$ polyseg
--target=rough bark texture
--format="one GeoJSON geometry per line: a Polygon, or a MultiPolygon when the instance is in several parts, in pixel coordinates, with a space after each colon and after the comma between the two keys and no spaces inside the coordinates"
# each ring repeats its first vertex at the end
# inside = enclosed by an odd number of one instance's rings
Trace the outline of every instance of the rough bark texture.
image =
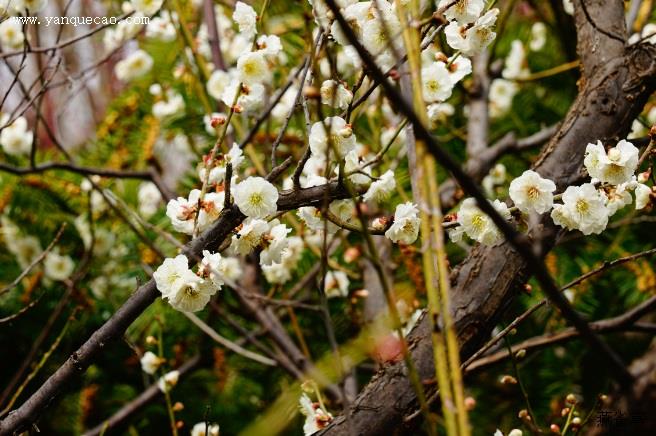
{"type": "MultiPolygon", "coordinates": [[[[559,189],[583,180],[582,164],[586,145],[590,142],[616,140],[625,136],[632,121],[641,110],[648,96],[653,92],[656,69],[656,47],[643,45],[625,48],[616,38],[626,39],[622,1],[616,0],[610,2],[588,1],[583,9],[578,1],[575,5],[579,32],[578,48],[584,65],[579,94],[555,136],[544,148],[534,167],[541,175],[555,181],[559,189]]],[[[529,273],[522,258],[506,244],[494,248],[477,246],[452,274],[451,308],[463,357],[471,355],[489,335],[498,318],[515,296],[518,285],[523,284],[529,273]]],[[[320,434],[376,435],[403,432],[404,418],[416,410],[415,394],[409,383],[404,365],[400,363],[382,369],[363,390],[351,407],[348,422],[344,416],[339,417],[320,434]]],[[[409,336],[410,351],[422,379],[432,379],[434,374],[429,319],[424,316],[409,336]]],[[[555,243],[557,232],[550,219],[546,218],[537,230],[545,251],[555,243]]]]}

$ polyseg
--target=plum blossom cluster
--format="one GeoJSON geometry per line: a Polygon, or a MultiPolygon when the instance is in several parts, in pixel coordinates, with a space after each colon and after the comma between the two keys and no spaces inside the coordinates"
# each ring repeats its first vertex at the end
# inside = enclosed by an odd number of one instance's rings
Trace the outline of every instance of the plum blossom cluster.
{"type": "Polygon", "coordinates": [[[231,280],[240,275],[240,266],[229,259],[222,257],[220,253],[211,253],[205,250],[196,272],[189,268],[189,259],[183,254],[179,255],[174,258],[167,258],[153,274],[157,287],[162,294],[162,298],[166,299],[173,308],[186,312],[195,312],[203,309],[213,295],[219,291],[227,279],[231,280]]]}
{"type": "MultiPolygon", "coordinates": [[[[636,176],[639,160],[639,151],[633,144],[625,140],[621,140],[607,151],[601,142],[587,145],[584,164],[591,180],[579,186],[568,186],[562,194],[555,195],[556,184],[533,170],[528,170],[510,182],[508,194],[514,205],[512,210],[507,204],[497,199],[491,203],[504,219],[509,220],[513,209],[523,215],[549,213],[554,223],[568,230],[578,230],[586,235],[601,233],[608,225],[609,218],[623,208],[635,202],[635,210],[641,210],[649,204],[653,190],[645,184],[650,174],[643,173],[636,176]]],[[[456,217],[458,226],[450,231],[451,240],[458,241],[465,235],[476,241],[486,245],[498,245],[503,239],[501,232],[488,216],[479,209],[474,198],[467,198],[462,203],[456,217]]]]}

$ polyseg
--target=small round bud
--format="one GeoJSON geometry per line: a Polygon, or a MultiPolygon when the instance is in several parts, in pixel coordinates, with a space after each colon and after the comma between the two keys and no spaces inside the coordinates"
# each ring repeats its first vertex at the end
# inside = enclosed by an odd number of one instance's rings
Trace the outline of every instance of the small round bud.
{"type": "Polygon", "coordinates": [[[524,419],[528,417],[529,415],[527,410],[525,409],[521,409],[518,414],[518,416],[520,419],[524,419]]]}
{"type": "Polygon", "coordinates": [[[551,424],[550,427],[550,431],[553,433],[559,434],[561,430],[560,431],[560,427],[556,424],[551,424]]]}
{"type": "Polygon", "coordinates": [[[312,86],[306,86],[303,90],[303,92],[304,96],[308,99],[318,99],[322,96],[321,95],[319,88],[312,86]]]}
{"type": "Polygon", "coordinates": [[[526,353],[526,349],[521,349],[516,352],[515,356],[517,359],[521,359],[525,357],[526,353]]]}
{"type": "Polygon", "coordinates": [[[532,286],[530,284],[526,283],[524,286],[524,290],[527,294],[531,294],[532,292],[532,286]]]}
{"type": "Polygon", "coordinates": [[[569,404],[576,404],[577,402],[576,396],[572,393],[571,393],[566,396],[566,402],[569,404]]]}
{"type": "Polygon", "coordinates": [[[243,107],[241,105],[237,104],[232,107],[233,112],[238,114],[243,112],[243,107]]]}
{"type": "Polygon", "coordinates": [[[367,298],[369,295],[369,291],[366,289],[359,289],[361,290],[357,290],[352,294],[356,297],[361,298],[367,298]]]}
{"type": "Polygon", "coordinates": [[[648,181],[651,174],[651,169],[650,169],[646,171],[639,174],[638,173],[637,180],[638,182],[643,184],[647,182],[648,181]]]}
{"type": "Polygon", "coordinates": [[[350,125],[347,124],[345,127],[338,132],[340,136],[344,138],[348,138],[352,136],[353,132],[353,131],[350,125]]]}
{"type": "Polygon", "coordinates": [[[654,125],[650,128],[649,133],[649,135],[652,140],[656,140],[656,125],[654,125]]]}
{"type": "Polygon", "coordinates": [[[349,247],[344,253],[343,258],[345,262],[350,263],[351,263],[356,260],[360,257],[361,253],[360,249],[357,247],[349,247]]]}
{"type": "Polygon", "coordinates": [[[184,422],[180,420],[181,421],[177,421],[176,424],[175,423],[177,429],[180,429],[184,427],[184,422]]]}
{"type": "Polygon", "coordinates": [[[602,402],[606,403],[608,401],[609,397],[605,394],[600,394],[599,396],[599,400],[602,402]]]}
{"type": "Polygon", "coordinates": [[[561,410],[561,416],[563,417],[567,416],[570,412],[571,409],[568,407],[566,407],[561,410]]]}
{"type": "Polygon", "coordinates": [[[474,409],[476,405],[476,400],[472,397],[466,397],[464,401],[464,404],[467,411],[470,411],[474,409]]]}
{"type": "Polygon", "coordinates": [[[146,343],[149,345],[155,345],[159,342],[157,340],[154,336],[150,335],[146,337],[146,343]]]}
{"type": "Polygon", "coordinates": [[[179,402],[176,402],[173,406],[173,411],[178,412],[183,410],[184,408],[184,407],[183,403],[179,402]]]}
{"type": "Polygon", "coordinates": [[[225,116],[221,115],[217,115],[212,117],[210,122],[211,126],[215,129],[220,126],[225,124],[227,120],[225,116]]]}
{"type": "Polygon", "coordinates": [[[572,425],[576,426],[580,426],[582,422],[582,421],[580,417],[574,417],[572,420],[572,425]]]}
{"type": "Polygon", "coordinates": [[[400,80],[401,76],[401,75],[398,70],[394,69],[391,69],[389,73],[390,78],[392,78],[392,80],[396,81],[400,80]]]}
{"type": "Polygon", "coordinates": [[[510,330],[508,334],[511,335],[515,335],[517,334],[517,330],[514,328],[510,330]]]}
{"type": "Polygon", "coordinates": [[[517,379],[510,375],[505,375],[501,377],[500,382],[503,384],[517,384],[517,379]]]}

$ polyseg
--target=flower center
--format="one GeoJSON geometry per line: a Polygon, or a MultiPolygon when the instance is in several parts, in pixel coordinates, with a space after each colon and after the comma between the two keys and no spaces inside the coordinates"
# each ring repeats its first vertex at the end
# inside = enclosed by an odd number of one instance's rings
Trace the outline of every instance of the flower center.
{"type": "Polygon", "coordinates": [[[587,213],[589,209],[589,203],[584,199],[578,199],[576,203],[576,208],[577,212],[581,215],[583,215],[587,213]]]}
{"type": "Polygon", "coordinates": [[[259,193],[255,193],[251,195],[249,200],[252,206],[260,206],[263,202],[263,196],[259,193]]]}
{"type": "Polygon", "coordinates": [[[537,187],[533,186],[532,186],[528,188],[527,193],[528,197],[534,200],[538,198],[540,194],[540,193],[537,187]]]}

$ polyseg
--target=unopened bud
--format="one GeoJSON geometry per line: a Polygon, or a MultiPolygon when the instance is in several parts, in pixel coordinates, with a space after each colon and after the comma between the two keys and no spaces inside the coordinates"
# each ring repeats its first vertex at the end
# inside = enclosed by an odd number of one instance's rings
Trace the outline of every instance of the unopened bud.
{"type": "Polygon", "coordinates": [[[524,290],[527,294],[531,294],[532,292],[532,286],[530,284],[526,283],[524,286],[524,290]]]}
{"type": "Polygon", "coordinates": [[[149,345],[156,345],[158,341],[157,340],[154,336],[150,335],[146,337],[146,343],[149,345]]]}
{"type": "Polygon", "coordinates": [[[184,422],[180,420],[176,422],[176,428],[179,429],[183,428],[184,426],[184,422]]]}
{"type": "Polygon", "coordinates": [[[509,331],[509,333],[507,334],[512,335],[516,335],[517,333],[517,329],[513,328],[509,331]]]}
{"type": "Polygon", "coordinates": [[[357,290],[352,294],[355,296],[359,298],[367,298],[369,295],[369,291],[366,289],[359,289],[361,290],[357,290]]]}
{"type": "Polygon", "coordinates": [[[243,112],[243,107],[241,105],[237,104],[232,107],[233,112],[238,114],[243,112]]]}
{"type": "Polygon", "coordinates": [[[503,384],[517,384],[517,379],[512,376],[508,375],[505,375],[501,377],[500,382],[503,384]]]}
{"type": "Polygon", "coordinates": [[[606,403],[608,400],[608,396],[606,394],[603,394],[599,395],[599,400],[602,402],[606,403]]]}
{"type": "Polygon", "coordinates": [[[573,394],[571,393],[566,396],[566,402],[569,404],[576,404],[577,402],[576,396],[573,394]]]}
{"type": "Polygon", "coordinates": [[[580,426],[582,422],[581,418],[579,417],[574,417],[572,420],[572,425],[575,426],[580,426]]]}
{"type": "Polygon", "coordinates": [[[179,402],[176,402],[173,406],[173,411],[178,412],[183,410],[184,408],[184,407],[183,403],[179,402]]]}
{"type": "Polygon", "coordinates": [[[561,430],[560,431],[560,427],[556,424],[551,424],[550,427],[550,431],[553,433],[559,434],[561,430]]]}
{"type": "Polygon", "coordinates": [[[384,230],[388,222],[389,221],[387,217],[379,217],[375,219],[374,219],[372,223],[372,228],[376,230],[384,230]]]}
{"type": "Polygon", "coordinates": [[[225,124],[226,122],[226,117],[222,115],[217,115],[219,116],[213,116],[210,123],[212,127],[216,129],[217,127],[225,124]]]}
{"type": "Polygon", "coordinates": [[[398,70],[394,69],[392,69],[391,71],[390,69],[389,75],[392,80],[396,81],[400,80],[401,76],[401,75],[398,70]]]}
{"type": "Polygon", "coordinates": [[[360,249],[357,247],[350,247],[346,250],[345,250],[343,258],[345,262],[350,263],[356,260],[360,257],[361,253],[360,249]]]}
{"type": "Polygon", "coordinates": [[[472,397],[466,397],[464,401],[464,404],[467,411],[470,411],[474,409],[476,405],[476,400],[472,397]]]}
{"type": "Polygon", "coordinates": [[[639,174],[638,173],[637,180],[638,182],[643,184],[647,182],[648,181],[651,174],[651,169],[650,169],[646,171],[639,174]]]}
{"type": "Polygon", "coordinates": [[[515,356],[517,359],[521,359],[525,357],[526,353],[526,349],[519,349],[515,355],[515,356]]]}
{"type": "Polygon", "coordinates": [[[344,138],[348,138],[352,136],[353,132],[353,131],[350,125],[347,124],[346,127],[343,128],[338,132],[340,136],[344,138]]]}
{"type": "Polygon", "coordinates": [[[528,409],[521,409],[518,414],[518,417],[523,420],[528,419],[530,420],[530,416],[527,410],[528,409]]]}
{"type": "Polygon", "coordinates": [[[561,416],[563,417],[567,416],[570,412],[571,409],[568,407],[566,407],[561,410],[561,416]]]}
{"type": "Polygon", "coordinates": [[[655,141],[656,139],[656,125],[654,125],[650,128],[649,133],[649,135],[652,141],[655,141]]]}
{"type": "Polygon", "coordinates": [[[444,54],[445,53],[439,52],[435,54],[435,60],[441,62],[448,63],[448,57],[444,54]]]}
{"type": "Polygon", "coordinates": [[[303,92],[304,96],[308,99],[318,99],[322,96],[321,95],[319,88],[312,86],[306,86],[303,90],[303,92]]]}

